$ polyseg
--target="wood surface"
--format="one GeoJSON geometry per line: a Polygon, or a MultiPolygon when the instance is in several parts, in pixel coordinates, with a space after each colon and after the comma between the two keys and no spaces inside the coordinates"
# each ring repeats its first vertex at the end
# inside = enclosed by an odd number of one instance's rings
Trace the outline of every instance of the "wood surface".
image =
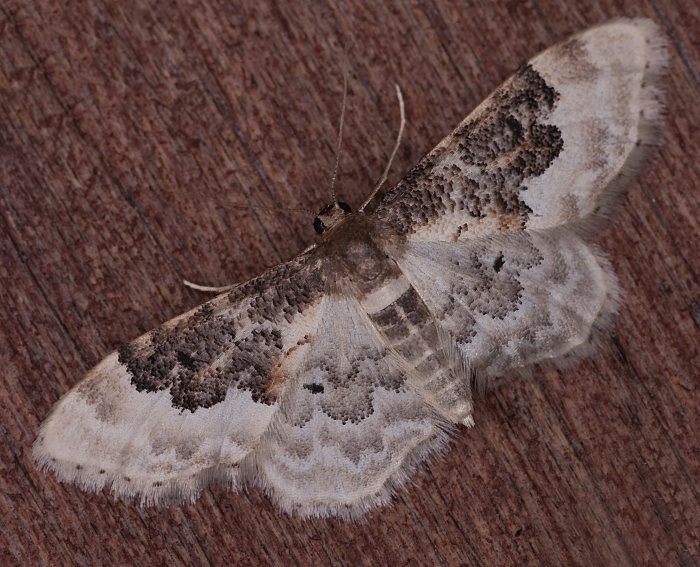
{"type": "Polygon", "coordinates": [[[4,565],[693,565],[700,563],[700,427],[698,396],[700,365],[700,8],[695,0],[537,1],[294,2],[99,0],[2,0],[0,10],[0,564],[4,565]],[[619,316],[595,356],[563,372],[541,371],[531,379],[507,384],[477,401],[475,429],[459,431],[446,455],[425,465],[390,507],[376,510],[362,523],[291,518],[277,511],[257,489],[240,495],[216,488],[183,508],[143,509],[61,484],[33,466],[30,449],[40,423],[57,399],[113,348],[209,298],[182,285],[183,278],[218,286],[243,280],[297,253],[314,240],[312,214],[278,208],[318,209],[327,202],[346,59],[349,70],[349,97],[338,193],[357,207],[385,167],[398,124],[394,82],[404,88],[408,125],[390,180],[395,181],[528,57],[573,32],[620,15],[645,15],[656,20],[669,36],[668,115],[662,143],[629,188],[628,199],[616,222],[598,240],[613,262],[626,296],[619,316]],[[263,209],[239,209],[225,203],[247,203],[263,209]]]}

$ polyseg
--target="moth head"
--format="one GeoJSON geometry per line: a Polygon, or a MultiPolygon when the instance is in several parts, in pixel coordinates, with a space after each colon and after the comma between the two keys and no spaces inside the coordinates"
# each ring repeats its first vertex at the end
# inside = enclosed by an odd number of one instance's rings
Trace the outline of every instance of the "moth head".
{"type": "Polygon", "coordinates": [[[352,212],[351,208],[347,203],[341,202],[335,202],[323,207],[314,219],[313,223],[315,231],[319,234],[322,234],[331,228],[340,221],[343,217],[352,212]]]}

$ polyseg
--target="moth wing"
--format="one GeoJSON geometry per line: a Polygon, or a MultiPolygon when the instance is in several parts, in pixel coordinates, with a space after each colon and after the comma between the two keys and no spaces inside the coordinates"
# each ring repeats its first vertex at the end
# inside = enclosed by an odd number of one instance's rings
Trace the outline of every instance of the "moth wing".
{"type": "Polygon", "coordinates": [[[276,370],[284,356],[315,329],[323,287],[319,269],[303,256],[279,266],[152,331],[108,356],[58,402],[49,417],[43,422],[33,449],[35,460],[55,472],[59,479],[96,491],[108,486],[118,497],[138,497],[145,504],[194,500],[208,483],[215,481],[237,487],[242,480],[240,464],[255,448],[279,407],[279,400],[288,385],[276,370]]]}
{"type": "Polygon", "coordinates": [[[462,356],[480,379],[491,379],[521,371],[533,364],[548,361],[562,365],[567,359],[586,354],[590,349],[593,331],[605,326],[618,304],[617,284],[607,261],[571,231],[562,230],[560,234],[529,232],[513,232],[502,236],[455,242],[408,241],[397,256],[400,268],[435,318],[442,330],[448,332],[462,356]]]}
{"type": "Polygon", "coordinates": [[[451,335],[468,363],[482,376],[500,376],[542,361],[562,362],[562,357],[585,352],[596,328],[603,327],[617,307],[619,291],[607,260],[583,240],[607,215],[623,181],[640,161],[644,147],[654,141],[661,115],[661,105],[656,84],[666,62],[664,41],[654,23],[644,19],[622,19],[582,32],[536,56],[490,96],[378,203],[374,213],[384,235],[384,245],[445,331],[451,335]]]}
{"type": "Polygon", "coordinates": [[[663,108],[661,92],[657,84],[667,64],[666,41],[655,23],[647,19],[620,19],[576,35],[533,59],[532,66],[560,95],[548,123],[560,128],[563,148],[553,165],[535,179],[529,181],[522,200],[533,210],[527,229],[540,230],[564,224],[572,224],[587,232],[599,225],[595,220],[605,220],[626,183],[639,167],[647,149],[657,143],[663,108]]]}
{"type": "Polygon", "coordinates": [[[540,230],[570,224],[581,231],[609,213],[611,203],[642,158],[644,147],[655,141],[662,108],[657,82],[666,64],[665,41],[653,21],[645,19],[619,19],[582,32],[544,51],[515,73],[430,152],[377,204],[376,217],[387,232],[419,239],[448,241],[498,234],[506,230],[540,230]]]}
{"type": "Polygon", "coordinates": [[[446,442],[448,424],[429,405],[411,382],[411,370],[384,340],[356,298],[335,293],[324,298],[318,332],[310,343],[285,360],[282,370],[295,378],[296,384],[287,394],[257,450],[249,459],[260,484],[283,510],[305,516],[337,515],[350,518],[358,517],[374,506],[387,503],[394,488],[406,481],[417,463],[446,442]]]}

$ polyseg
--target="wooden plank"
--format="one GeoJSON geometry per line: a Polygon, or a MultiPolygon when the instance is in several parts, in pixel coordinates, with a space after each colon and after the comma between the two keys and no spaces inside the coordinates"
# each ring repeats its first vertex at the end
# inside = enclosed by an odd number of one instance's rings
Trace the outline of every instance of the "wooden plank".
{"type": "Polygon", "coordinates": [[[699,216],[700,204],[700,11],[694,1],[507,2],[235,2],[196,0],[155,5],[144,0],[79,0],[61,2],[7,0],[0,8],[0,356],[0,554],[3,564],[395,565],[692,565],[700,560],[698,377],[700,366],[699,216]],[[358,524],[329,520],[303,521],[280,514],[256,489],[242,495],[214,489],[195,504],[167,510],[142,509],[65,486],[34,468],[30,449],[39,424],[56,400],[110,349],[206,299],[181,285],[182,278],[217,284],[240,281],[297,252],[314,240],[309,215],[222,207],[220,202],[318,210],[326,201],[341,99],[344,58],[350,63],[350,93],[338,191],[345,201],[358,205],[384,167],[398,123],[393,83],[404,88],[409,124],[391,177],[394,181],[527,57],[572,32],[619,15],[647,15],[661,24],[671,38],[667,123],[663,145],[630,188],[628,201],[617,223],[601,237],[625,290],[625,303],[596,356],[564,372],[542,371],[531,380],[508,384],[478,401],[475,430],[459,432],[445,457],[426,465],[390,508],[380,509],[358,524]]]}

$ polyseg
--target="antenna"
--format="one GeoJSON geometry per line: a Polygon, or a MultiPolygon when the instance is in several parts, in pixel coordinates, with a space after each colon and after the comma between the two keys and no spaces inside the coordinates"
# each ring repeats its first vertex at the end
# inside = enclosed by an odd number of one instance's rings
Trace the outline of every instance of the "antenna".
{"type": "Polygon", "coordinates": [[[386,181],[393,161],[400,145],[405,125],[405,113],[404,102],[401,90],[398,84],[395,84],[396,92],[399,104],[400,114],[400,124],[398,133],[394,147],[384,171],[378,183],[370,195],[359,209],[360,213],[364,209],[374,197],[386,181]]]}
{"type": "Polygon", "coordinates": [[[340,156],[342,141],[347,98],[348,84],[348,67],[346,62],[344,73],[343,98],[336,150],[336,159],[330,183],[330,190],[332,201],[335,205],[338,202],[334,187],[339,167],[340,156]]]}
{"type": "Polygon", "coordinates": [[[210,293],[222,293],[230,290],[234,288],[236,284],[225,286],[217,287],[219,286],[212,286],[200,285],[187,280],[182,280],[185,286],[195,290],[210,293]]]}

